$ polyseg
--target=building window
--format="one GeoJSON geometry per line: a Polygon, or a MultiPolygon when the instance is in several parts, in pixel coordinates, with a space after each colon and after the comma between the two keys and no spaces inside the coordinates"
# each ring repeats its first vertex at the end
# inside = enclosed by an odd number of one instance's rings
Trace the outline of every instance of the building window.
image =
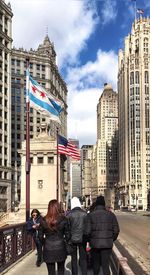
{"type": "Polygon", "coordinates": [[[38,188],[41,189],[43,188],[43,180],[38,180],[38,188]]]}
{"type": "Polygon", "coordinates": [[[54,157],[48,157],[48,162],[49,164],[53,164],[54,162],[54,157]]]}
{"type": "Polygon", "coordinates": [[[30,157],[30,163],[33,164],[33,157],[30,157]]]}
{"type": "Polygon", "coordinates": [[[137,70],[135,73],[135,83],[138,84],[139,84],[139,72],[137,70]]]}
{"type": "Polygon", "coordinates": [[[43,157],[38,157],[37,160],[38,165],[39,164],[43,164],[43,157]]]}
{"type": "Polygon", "coordinates": [[[45,65],[42,65],[42,71],[45,71],[45,65]]]}
{"type": "Polygon", "coordinates": [[[15,59],[12,59],[11,61],[11,65],[15,65],[15,59]]]}
{"type": "Polygon", "coordinates": [[[145,71],[145,83],[149,83],[149,78],[148,71],[145,71]]]}
{"type": "Polygon", "coordinates": [[[17,66],[20,66],[20,60],[16,60],[17,66]]]}
{"type": "Polygon", "coordinates": [[[37,70],[40,70],[40,64],[37,64],[36,67],[37,70]]]}
{"type": "Polygon", "coordinates": [[[134,84],[134,72],[131,72],[130,75],[130,85],[134,84]]]}

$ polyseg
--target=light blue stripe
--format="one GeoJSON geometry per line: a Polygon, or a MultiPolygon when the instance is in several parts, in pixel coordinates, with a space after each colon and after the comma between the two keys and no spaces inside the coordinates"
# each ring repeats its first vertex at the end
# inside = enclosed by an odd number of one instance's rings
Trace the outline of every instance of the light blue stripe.
{"type": "MultiPolygon", "coordinates": [[[[40,88],[40,84],[37,83],[39,82],[36,82],[30,75],[29,78],[30,80],[34,86],[39,86],[40,88]]],[[[42,87],[41,86],[41,88],[42,88],[42,87]]]]}
{"type": "Polygon", "coordinates": [[[63,109],[54,99],[49,98],[49,99],[51,103],[58,112],[60,113],[63,109]]]}
{"type": "MultiPolygon", "coordinates": [[[[60,104],[57,103],[54,98],[49,98],[48,96],[48,98],[53,106],[59,114],[63,109],[61,105],[60,107],[60,104]]],[[[42,90],[44,88],[36,81],[30,76],[29,77],[30,80],[34,86],[38,86],[41,87],[42,90]]]]}
{"type": "Polygon", "coordinates": [[[57,116],[58,118],[59,114],[56,109],[55,109],[47,103],[37,98],[32,94],[30,92],[29,97],[30,95],[30,100],[37,105],[47,111],[53,115],[57,116]]]}

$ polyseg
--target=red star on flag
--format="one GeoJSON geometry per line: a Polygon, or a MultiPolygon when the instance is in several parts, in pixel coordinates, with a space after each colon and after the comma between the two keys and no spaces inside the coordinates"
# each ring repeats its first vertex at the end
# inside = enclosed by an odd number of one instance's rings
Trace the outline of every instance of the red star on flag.
{"type": "Polygon", "coordinates": [[[36,88],[36,87],[32,86],[32,90],[35,94],[37,89],[36,88]]]}
{"type": "Polygon", "coordinates": [[[40,95],[43,99],[45,97],[45,93],[43,92],[41,92],[40,95]]]}

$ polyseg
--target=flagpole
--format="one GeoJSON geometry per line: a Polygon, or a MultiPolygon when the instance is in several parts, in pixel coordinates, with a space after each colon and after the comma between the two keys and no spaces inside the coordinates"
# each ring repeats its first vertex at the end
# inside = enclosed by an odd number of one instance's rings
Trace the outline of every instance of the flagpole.
{"type": "Polygon", "coordinates": [[[59,161],[58,146],[58,126],[56,131],[57,135],[57,161],[56,176],[56,198],[58,202],[59,200],[59,161]]]}
{"type": "Polygon", "coordinates": [[[137,9],[136,0],[131,0],[134,1],[134,19],[136,23],[137,16],[136,18],[137,9]]]}
{"type": "Polygon", "coordinates": [[[26,62],[26,163],[25,167],[26,173],[26,222],[29,219],[30,215],[30,116],[29,118],[30,110],[29,92],[29,60],[27,57],[26,62]]]}

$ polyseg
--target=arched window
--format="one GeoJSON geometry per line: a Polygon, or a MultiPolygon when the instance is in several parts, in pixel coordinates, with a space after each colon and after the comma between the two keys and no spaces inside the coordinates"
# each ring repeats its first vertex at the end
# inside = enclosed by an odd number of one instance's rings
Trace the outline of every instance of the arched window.
{"type": "Polygon", "coordinates": [[[130,75],[130,85],[134,84],[134,72],[131,72],[130,75]]]}
{"type": "Polygon", "coordinates": [[[139,84],[139,71],[136,71],[135,74],[135,83],[138,84],[139,84]]]}

